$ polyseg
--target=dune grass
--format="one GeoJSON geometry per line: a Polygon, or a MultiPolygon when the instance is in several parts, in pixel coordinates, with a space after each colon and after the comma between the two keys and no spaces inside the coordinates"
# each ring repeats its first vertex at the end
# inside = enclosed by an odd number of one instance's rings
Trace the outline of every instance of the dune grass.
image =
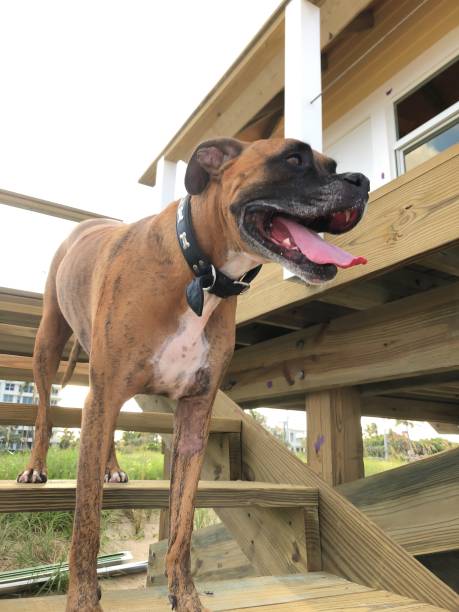
{"type": "MultiPolygon", "coordinates": [[[[59,563],[67,560],[73,525],[73,512],[44,512],[36,513],[26,512],[24,513],[0,513],[0,571],[35,566],[40,564],[59,563]]],[[[163,468],[163,455],[158,452],[141,449],[131,452],[118,452],[118,458],[121,466],[133,480],[153,480],[162,478],[163,468]]],[[[76,448],[62,449],[52,447],[48,455],[48,475],[50,479],[76,479],[78,452],[76,448]]],[[[25,467],[29,458],[29,453],[12,453],[1,452],[0,457],[0,480],[14,480],[19,472],[25,467]]],[[[122,511],[102,511],[101,542],[103,546],[109,530],[114,527],[120,518],[122,511]]],[[[53,583],[48,583],[45,590],[66,591],[66,575],[59,575],[53,583]]]]}

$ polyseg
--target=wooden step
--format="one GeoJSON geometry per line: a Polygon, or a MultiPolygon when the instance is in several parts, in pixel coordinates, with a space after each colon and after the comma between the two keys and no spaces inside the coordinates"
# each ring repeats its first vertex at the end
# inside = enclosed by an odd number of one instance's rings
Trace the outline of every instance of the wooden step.
{"type": "MultiPolygon", "coordinates": [[[[196,507],[219,508],[233,508],[249,506],[256,506],[276,508],[297,507],[318,508],[318,489],[309,487],[244,481],[200,481],[196,501],[196,507]]],[[[0,512],[53,511],[74,510],[76,480],[53,480],[43,484],[20,484],[9,481],[0,481],[0,512]]],[[[144,508],[167,508],[169,503],[169,480],[148,480],[144,481],[132,481],[122,484],[104,484],[103,508],[108,509],[144,508]]]]}
{"type": "MultiPolygon", "coordinates": [[[[173,414],[166,413],[121,412],[117,420],[116,429],[125,431],[148,432],[161,434],[166,433],[172,433],[173,427],[173,414]]],[[[34,425],[38,406],[0,402],[0,425],[34,425]]],[[[62,427],[77,428],[81,427],[81,420],[82,410],[77,408],[51,407],[50,411],[53,427],[62,427]]],[[[236,418],[214,417],[211,421],[210,429],[211,433],[241,433],[241,420],[236,418]]]]}
{"type": "MultiPolygon", "coordinates": [[[[263,612],[356,612],[372,612],[378,610],[397,612],[437,612],[444,609],[426,604],[421,604],[407,598],[384,591],[372,589],[323,572],[276,577],[272,576],[213,582],[198,582],[197,586],[203,605],[213,612],[240,612],[249,610],[263,612]]],[[[101,603],[105,612],[152,612],[170,612],[170,604],[168,600],[166,587],[132,590],[110,590],[110,581],[101,582],[103,594],[101,603]]],[[[65,596],[42,597],[0,600],[0,612],[65,612],[65,596]]]]}

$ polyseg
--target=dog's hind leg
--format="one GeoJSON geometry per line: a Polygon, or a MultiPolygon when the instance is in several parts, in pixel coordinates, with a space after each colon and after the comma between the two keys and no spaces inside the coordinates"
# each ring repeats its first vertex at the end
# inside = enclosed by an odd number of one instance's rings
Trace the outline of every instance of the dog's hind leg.
{"type": "Polygon", "coordinates": [[[128,477],[127,473],[122,470],[119,465],[117,460],[115,447],[114,440],[112,440],[107,463],[105,473],[104,481],[114,483],[123,483],[128,482],[128,477]]]}
{"type": "Polygon", "coordinates": [[[99,603],[101,593],[98,585],[97,572],[97,557],[100,540],[100,518],[104,475],[117,417],[123,403],[127,398],[122,396],[122,390],[112,382],[117,378],[103,370],[104,362],[99,361],[94,364],[93,355],[90,370],[90,390],[85,402],[81,431],[75,513],[72,541],[69,558],[70,568],[70,578],[66,612],[98,612],[102,610],[99,603]]]}
{"type": "Polygon", "coordinates": [[[54,274],[50,274],[48,279],[44,297],[43,315],[36,336],[33,358],[33,374],[39,397],[39,402],[35,426],[35,434],[31,457],[28,466],[17,477],[18,483],[34,483],[47,482],[46,458],[52,430],[52,424],[48,409],[50,401],[51,389],[59,364],[64,347],[72,332],[61,312],[56,298],[54,274]]]}

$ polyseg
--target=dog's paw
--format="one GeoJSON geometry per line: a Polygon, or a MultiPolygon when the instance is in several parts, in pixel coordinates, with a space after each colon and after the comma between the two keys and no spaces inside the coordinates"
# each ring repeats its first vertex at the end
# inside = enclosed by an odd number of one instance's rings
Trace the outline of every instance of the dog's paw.
{"type": "Polygon", "coordinates": [[[128,474],[121,470],[110,471],[112,470],[107,469],[104,478],[105,483],[128,483],[128,474]]]}
{"type": "Polygon", "coordinates": [[[22,472],[18,475],[16,479],[18,483],[47,483],[47,476],[46,472],[40,471],[33,468],[28,468],[22,472]]]}

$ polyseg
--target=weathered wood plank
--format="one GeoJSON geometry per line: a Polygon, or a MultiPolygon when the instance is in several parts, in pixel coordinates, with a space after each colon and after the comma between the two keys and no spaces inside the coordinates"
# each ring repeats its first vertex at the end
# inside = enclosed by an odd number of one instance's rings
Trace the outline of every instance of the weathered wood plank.
{"type": "MultiPolygon", "coordinates": [[[[242,606],[247,610],[267,605],[278,605],[284,602],[298,602],[349,593],[361,593],[372,594],[366,588],[324,573],[318,572],[305,575],[249,578],[214,582],[197,582],[197,588],[203,604],[214,612],[230,611],[242,606]]],[[[117,591],[105,590],[102,582],[102,605],[107,612],[151,612],[153,605],[155,612],[170,612],[167,587],[158,587],[145,590],[138,589],[117,591]]],[[[33,598],[33,612],[65,612],[65,596],[33,598]]],[[[30,598],[0,601],[0,612],[30,612],[30,598]]]]}
{"type": "MultiPolygon", "coordinates": [[[[197,581],[197,588],[204,606],[214,612],[241,612],[249,610],[263,612],[328,612],[338,612],[342,611],[355,612],[374,612],[378,610],[389,610],[393,612],[439,612],[443,608],[417,603],[412,600],[383,591],[375,591],[321,572],[306,575],[258,577],[207,582],[197,581]]],[[[152,608],[157,612],[170,612],[170,605],[167,595],[167,588],[161,586],[145,590],[105,590],[102,582],[102,605],[107,612],[151,612],[152,608]]],[[[0,612],[29,612],[32,600],[34,612],[65,612],[65,596],[40,597],[0,600],[0,612]]]]}
{"type": "Polygon", "coordinates": [[[459,447],[368,478],[339,486],[337,490],[382,528],[385,532],[413,555],[427,554],[442,551],[453,550],[459,548],[459,447]]]}
{"type": "Polygon", "coordinates": [[[372,382],[455,370],[459,369],[459,282],[451,286],[438,288],[423,294],[422,301],[416,295],[363,312],[348,315],[331,321],[328,325],[315,326],[239,350],[235,353],[221,387],[236,401],[242,402],[295,395],[308,391],[367,384],[372,382]]]}
{"type": "MultiPolygon", "coordinates": [[[[374,523],[345,498],[326,483],[302,462],[291,453],[250,416],[246,415],[228,396],[219,391],[214,407],[214,415],[223,416],[238,415],[243,419],[242,436],[244,476],[249,479],[276,482],[285,482],[315,486],[319,489],[320,497],[319,513],[320,517],[321,547],[323,569],[373,588],[388,590],[417,601],[456,610],[459,603],[457,595],[429,572],[410,555],[394,542],[374,523]]],[[[245,536],[247,521],[244,511],[236,509],[230,511],[221,509],[217,512],[238,542],[244,552],[256,568],[260,569],[259,558],[254,559],[245,536]]]]}
{"type": "MultiPolygon", "coordinates": [[[[123,411],[118,415],[116,429],[124,431],[148,432],[157,433],[172,433],[173,427],[173,415],[169,413],[146,413],[123,411]]],[[[0,402],[0,425],[35,425],[37,407],[33,405],[0,402]]],[[[49,407],[51,418],[54,427],[62,427],[79,428],[81,424],[82,410],[77,408],[55,407],[49,407]]],[[[211,418],[210,432],[230,433],[234,432],[239,433],[241,429],[241,422],[237,420],[228,418],[211,418]]]]}
{"type": "MultiPolygon", "coordinates": [[[[385,591],[374,591],[370,593],[352,593],[350,588],[349,594],[329,595],[324,591],[321,597],[317,597],[312,600],[304,600],[250,608],[251,612],[374,612],[378,611],[401,612],[437,612],[445,609],[425,604],[421,604],[385,591]]],[[[247,612],[247,608],[231,608],[232,612],[247,612]]]]}
{"type": "MultiPolygon", "coordinates": [[[[206,580],[225,580],[248,577],[258,575],[226,527],[222,523],[193,531],[191,543],[191,571],[194,579],[198,581],[206,580]]],[[[167,585],[167,580],[164,571],[168,542],[166,538],[150,545],[148,569],[147,586],[167,585]]]]}
{"type": "MultiPolygon", "coordinates": [[[[196,507],[241,507],[254,505],[266,508],[276,508],[314,506],[318,505],[318,494],[316,488],[293,485],[279,485],[259,482],[229,481],[200,481],[196,498],[196,507]]],[[[30,484],[26,485],[0,480],[0,512],[74,510],[76,484],[74,480],[55,480],[42,484],[30,484]]],[[[121,484],[104,484],[103,507],[108,509],[137,508],[166,508],[169,504],[169,481],[159,480],[155,481],[132,481],[121,484]]]]}
{"type": "Polygon", "coordinates": [[[326,482],[332,486],[359,479],[364,477],[363,453],[360,396],[357,390],[352,388],[321,391],[306,395],[307,425],[307,446],[308,466],[326,482]]]}
{"type": "Polygon", "coordinates": [[[267,264],[252,285],[250,292],[238,299],[237,323],[243,323],[288,306],[292,307],[312,299],[319,299],[319,295],[340,286],[346,285],[358,279],[366,279],[425,256],[437,250],[441,250],[458,242],[459,210],[459,145],[455,145],[432,159],[375,191],[371,195],[367,214],[360,224],[350,232],[337,237],[327,236],[327,240],[349,251],[365,255],[369,262],[366,266],[359,266],[339,272],[335,279],[324,286],[308,286],[302,283],[283,280],[282,268],[275,264],[267,264]]]}

